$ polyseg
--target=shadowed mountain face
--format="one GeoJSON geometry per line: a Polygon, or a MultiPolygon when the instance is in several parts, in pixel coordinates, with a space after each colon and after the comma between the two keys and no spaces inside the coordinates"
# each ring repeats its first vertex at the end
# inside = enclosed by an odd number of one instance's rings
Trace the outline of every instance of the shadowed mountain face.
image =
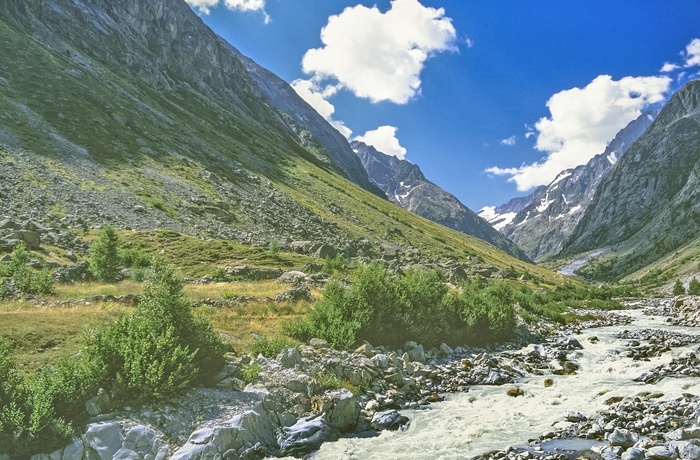
{"type": "Polygon", "coordinates": [[[590,205],[565,245],[563,253],[569,255],[595,249],[609,247],[610,251],[596,261],[598,267],[587,274],[599,278],[620,277],[663,257],[688,242],[698,237],[700,220],[700,80],[695,80],[687,84],[672,97],[649,128],[629,149],[627,153],[601,181],[590,205]]]}
{"type": "MultiPolygon", "coordinates": [[[[419,263],[430,265],[449,261],[507,267],[520,262],[477,239],[450,230],[395,207],[370,180],[359,159],[344,138],[294,93],[286,83],[247,59],[211,31],[183,0],[3,0],[0,5],[0,209],[11,218],[33,219],[52,227],[93,227],[108,224],[136,230],[166,229],[206,238],[222,238],[259,246],[277,241],[282,248],[314,255],[331,255],[337,252],[363,260],[381,259],[398,267],[419,263]]],[[[0,247],[6,235],[0,229],[0,247]]]]}
{"type": "Polygon", "coordinates": [[[621,130],[611,142],[604,152],[591,159],[587,164],[563,171],[548,186],[540,187],[531,195],[520,198],[494,209],[484,207],[480,214],[487,219],[505,235],[522,248],[529,257],[537,261],[545,260],[556,255],[561,251],[564,242],[571,234],[592,200],[599,183],[607,173],[652,123],[658,112],[653,111],[644,113],[621,130]]]}
{"type": "Polygon", "coordinates": [[[464,205],[453,195],[426,179],[419,167],[405,160],[384,154],[361,142],[355,141],[350,144],[361,160],[371,179],[388,197],[394,203],[409,211],[445,226],[487,241],[521,259],[527,259],[519,248],[493,228],[485,221],[464,205]]]}

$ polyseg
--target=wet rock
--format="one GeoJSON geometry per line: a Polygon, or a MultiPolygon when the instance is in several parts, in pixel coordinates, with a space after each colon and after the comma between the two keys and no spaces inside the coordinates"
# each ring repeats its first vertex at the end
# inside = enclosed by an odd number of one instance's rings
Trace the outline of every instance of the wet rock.
{"type": "Polygon", "coordinates": [[[338,439],[338,435],[328,424],[323,415],[311,417],[303,418],[298,421],[292,426],[283,428],[281,433],[277,439],[283,455],[302,456],[317,450],[325,442],[338,439]]]}
{"type": "Polygon", "coordinates": [[[611,446],[619,446],[624,448],[628,448],[634,446],[635,440],[633,434],[629,431],[625,429],[620,428],[616,428],[609,436],[608,440],[611,446]]]}
{"type": "Polygon", "coordinates": [[[395,410],[386,411],[377,413],[373,416],[370,424],[370,428],[378,431],[387,430],[397,430],[406,425],[409,421],[408,417],[402,415],[395,410]]]}

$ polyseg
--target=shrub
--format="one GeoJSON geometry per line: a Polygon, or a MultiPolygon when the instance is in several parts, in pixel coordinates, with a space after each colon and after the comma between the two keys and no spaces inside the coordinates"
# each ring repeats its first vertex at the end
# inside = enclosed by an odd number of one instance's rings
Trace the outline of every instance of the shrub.
{"type": "Polygon", "coordinates": [[[695,277],[689,282],[688,293],[690,295],[700,295],[700,281],[698,281],[695,277]]]}
{"type": "Polygon", "coordinates": [[[335,374],[330,372],[320,372],[316,374],[315,373],[314,377],[316,381],[321,387],[323,391],[335,390],[341,388],[341,382],[335,374]]]}
{"type": "Polygon", "coordinates": [[[330,257],[325,258],[323,263],[322,270],[323,274],[331,275],[341,270],[345,265],[345,260],[342,255],[339,254],[332,258],[330,257]]]}
{"type": "Polygon", "coordinates": [[[672,295],[676,296],[679,295],[683,295],[687,292],[686,291],[684,286],[680,280],[676,280],[672,290],[672,295]]]}
{"type": "Polygon", "coordinates": [[[131,248],[126,248],[118,251],[119,256],[119,260],[122,266],[129,268],[136,269],[141,269],[148,268],[151,262],[149,255],[142,251],[137,249],[131,248]]]}
{"type": "Polygon", "coordinates": [[[120,267],[120,263],[118,251],[118,237],[114,228],[108,225],[103,227],[97,240],[91,246],[90,251],[91,255],[90,262],[90,270],[92,274],[97,280],[108,283],[112,283],[116,282],[119,274],[120,267]]]}
{"type": "Polygon", "coordinates": [[[268,251],[269,255],[273,257],[277,257],[279,255],[280,251],[280,247],[278,242],[276,241],[271,241],[268,246],[268,251]]]}
{"type": "MultiPolygon", "coordinates": [[[[29,255],[23,242],[16,246],[11,255],[9,270],[14,287],[19,293],[34,295],[50,295],[54,293],[53,282],[53,278],[51,272],[47,269],[42,270],[37,272],[29,267],[29,255]]],[[[4,295],[0,295],[0,298],[9,295],[9,287],[1,288],[0,289],[4,295]]]]}
{"type": "Polygon", "coordinates": [[[88,340],[86,351],[97,367],[104,369],[103,379],[105,385],[111,385],[113,394],[118,400],[134,402],[157,401],[182,393],[194,383],[207,383],[223,365],[225,346],[206,319],[193,317],[188,300],[182,294],[182,281],[175,272],[158,259],[153,264],[136,310],[132,315],[122,317],[109,325],[97,330],[88,340]]]}
{"type": "Polygon", "coordinates": [[[262,369],[261,365],[257,363],[243,364],[239,369],[239,375],[242,380],[247,384],[251,383],[257,379],[262,369]]]}
{"type": "Polygon", "coordinates": [[[256,338],[251,346],[251,352],[255,355],[261,354],[266,357],[276,357],[283,349],[290,348],[294,348],[297,346],[296,342],[290,339],[282,337],[277,337],[270,339],[266,337],[259,337],[261,338],[256,338]]]}

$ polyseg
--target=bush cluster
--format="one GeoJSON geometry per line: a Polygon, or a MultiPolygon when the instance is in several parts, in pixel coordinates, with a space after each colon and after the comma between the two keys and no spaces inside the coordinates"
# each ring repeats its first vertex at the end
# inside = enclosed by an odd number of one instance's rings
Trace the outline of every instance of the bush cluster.
{"type": "Polygon", "coordinates": [[[630,288],[623,286],[584,287],[580,285],[567,284],[552,290],[540,290],[536,292],[524,285],[504,280],[487,283],[482,279],[476,279],[461,286],[460,292],[450,292],[442,273],[436,270],[411,271],[402,276],[393,275],[384,267],[375,264],[359,268],[353,286],[346,288],[336,281],[329,282],[325,288],[323,298],[305,319],[296,319],[283,325],[286,334],[304,342],[315,336],[324,339],[336,348],[349,348],[366,340],[371,343],[399,347],[411,339],[429,347],[445,343],[478,345],[509,340],[516,324],[516,309],[523,319],[530,322],[544,318],[561,323],[568,323],[578,318],[571,308],[616,310],[622,306],[612,298],[636,294],[630,288]]]}
{"type": "Polygon", "coordinates": [[[156,402],[184,392],[187,388],[200,383],[207,383],[216,376],[224,362],[225,347],[209,322],[192,314],[189,303],[182,293],[182,282],[175,272],[157,260],[149,273],[140,302],[135,311],[93,331],[85,336],[85,346],[80,354],[47,367],[32,376],[22,376],[17,371],[6,344],[0,342],[0,444],[9,456],[24,458],[34,453],[50,451],[63,445],[72,434],[72,424],[85,418],[85,401],[96,393],[98,388],[104,388],[110,393],[115,404],[126,402],[133,404],[156,402]]]}
{"type": "Polygon", "coordinates": [[[0,299],[12,295],[13,291],[20,294],[35,295],[50,295],[54,293],[54,287],[52,273],[48,269],[36,270],[30,266],[30,257],[28,252],[24,243],[20,243],[14,249],[10,257],[10,263],[4,267],[0,276],[10,277],[4,281],[0,281],[0,299]],[[9,283],[11,280],[11,287],[9,283]]]}
{"type": "Polygon", "coordinates": [[[690,295],[700,295],[700,281],[698,281],[695,277],[689,282],[688,293],[690,295]]]}
{"type": "Polygon", "coordinates": [[[285,325],[285,333],[301,340],[307,340],[311,337],[323,338],[336,348],[348,348],[364,340],[377,344],[401,347],[407,340],[416,340],[427,346],[434,346],[443,342],[462,343],[467,342],[482,343],[509,338],[515,323],[515,314],[512,304],[498,303],[498,287],[488,288],[473,295],[476,291],[471,290],[464,294],[449,293],[443,274],[436,270],[422,270],[409,272],[403,276],[393,276],[386,268],[373,264],[359,269],[355,282],[350,288],[345,288],[337,281],[330,281],[324,290],[324,297],[309,314],[306,320],[298,320],[285,325]]]}

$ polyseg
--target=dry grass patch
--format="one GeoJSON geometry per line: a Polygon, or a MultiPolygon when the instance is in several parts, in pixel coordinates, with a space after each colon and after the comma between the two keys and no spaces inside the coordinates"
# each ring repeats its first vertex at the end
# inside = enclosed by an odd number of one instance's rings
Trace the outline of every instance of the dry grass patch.
{"type": "Polygon", "coordinates": [[[292,304],[279,304],[272,302],[266,303],[251,303],[247,305],[218,308],[206,307],[197,308],[195,314],[210,319],[216,331],[221,333],[226,340],[233,346],[235,353],[248,353],[255,338],[259,336],[274,337],[282,335],[282,324],[286,321],[305,316],[313,307],[313,303],[305,302],[300,302],[292,304]]]}
{"type": "MultiPolygon", "coordinates": [[[[189,284],[184,287],[185,294],[194,300],[230,298],[234,296],[244,297],[267,298],[274,298],[276,294],[290,290],[291,286],[288,284],[282,284],[270,279],[269,281],[251,281],[211,283],[203,284],[189,284]]],[[[313,289],[311,294],[316,298],[320,298],[320,291],[313,289]]]]}
{"type": "Polygon", "coordinates": [[[9,302],[0,305],[0,336],[9,343],[13,354],[16,358],[20,369],[27,372],[33,371],[63,356],[70,356],[80,351],[82,334],[88,329],[105,323],[132,309],[128,307],[111,303],[85,304],[68,307],[42,307],[23,302],[9,302]]]}
{"type": "Polygon", "coordinates": [[[110,295],[119,296],[127,294],[141,294],[143,283],[129,280],[125,280],[116,284],[108,284],[96,282],[77,283],[69,284],[55,284],[55,294],[52,298],[57,301],[83,299],[90,297],[100,295],[110,295]]]}

